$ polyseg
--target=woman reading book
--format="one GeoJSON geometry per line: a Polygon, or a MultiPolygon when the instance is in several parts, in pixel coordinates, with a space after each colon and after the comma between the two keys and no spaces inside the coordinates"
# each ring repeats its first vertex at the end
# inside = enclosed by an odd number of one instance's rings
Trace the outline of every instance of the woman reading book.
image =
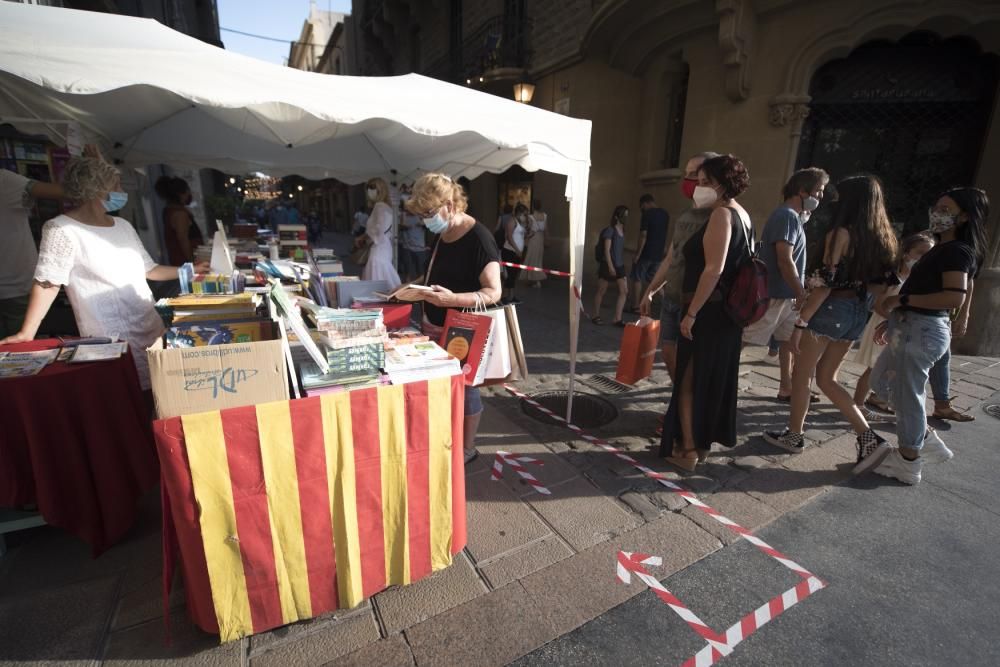
{"type": "Polygon", "coordinates": [[[75,208],[46,222],[43,227],[39,255],[25,319],[19,332],[2,340],[0,344],[24,342],[32,340],[61,287],[65,286],[81,336],[117,337],[128,342],[138,371],[140,384],[149,399],[150,379],[145,350],[164,333],[163,322],[155,310],[152,294],[146,280],[169,280],[177,278],[178,267],[157,265],[148,254],[135,230],[127,220],[109,215],[110,211],[119,211],[127,201],[127,194],[120,191],[119,173],[114,166],[98,158],[84,157],[70,160],[63,175],[62,186],[67,198],[74,202],[75,208]]]}
{"type": "MultiPolygon", "coordinates": [[[[482,302],[493,304],[499,301],[501,294],[500,254],[492,234],[485,226],[466,213],[467,198],[461,186],[444,174],[428,173],[415,182],[410,200],[406,202],[406,209],[419,217],[430,232],[438,236],[434,243],[425,283],[431,289],[403,288],[394,294],[401,301],[424,301],[423,329],[435,341],[440,337],[448,308],[471,308],[482,302]]],[[[475,439],[483,409],[479,388],[465,386],[464,433],[465,463],[476,459],[475,439]]]]}

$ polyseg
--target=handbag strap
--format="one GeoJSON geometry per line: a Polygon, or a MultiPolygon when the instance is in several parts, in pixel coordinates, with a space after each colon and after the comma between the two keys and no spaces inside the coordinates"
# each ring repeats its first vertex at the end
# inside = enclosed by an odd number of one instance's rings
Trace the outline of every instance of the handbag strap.
{"type": "Polygon", "coordinates": [[[439,246],[441,242],[440,236],[439,236],[433,248],[431,257],[428,264],[427,270],[425,274],[424,281],[424,286],[429,286],[429,279],[434,263],[439,246]]]}

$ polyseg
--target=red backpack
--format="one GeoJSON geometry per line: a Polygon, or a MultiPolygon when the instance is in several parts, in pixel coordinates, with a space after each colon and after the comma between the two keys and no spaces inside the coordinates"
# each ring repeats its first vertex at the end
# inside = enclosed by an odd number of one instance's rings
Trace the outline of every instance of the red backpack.
{"type": "Polygon", "coordinates": [[[755,243],[750,242],[753,235],[752,225],[749,235],[736,210],[729,207],[733,220],[739,222],[744,234],[746,250],[737,267],[735,274],[729,284],[727,290],[723,290],[724,298],[723,308],[727,315],[740,327],[745,327],[761,319],[768,309],[770,300],[768,290],[768,272],[765,264],[758,256],[755,243]]]}

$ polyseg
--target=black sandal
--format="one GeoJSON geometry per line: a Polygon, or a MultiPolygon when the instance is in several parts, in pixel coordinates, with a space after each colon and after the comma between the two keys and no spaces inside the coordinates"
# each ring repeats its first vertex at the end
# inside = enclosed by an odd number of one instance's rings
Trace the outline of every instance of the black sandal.
{"type": "Polygon", "coordinates": [[[593,324],[598,325],[603,325],[604,323],[603,319],[599,316],[594,316],[591,320],[593,324]]]}
{"type": "Polygon", "coordinates": [[[623,328],[627,326],[627,323],[623,320],[619,320],[612,323],[615,327],[623,328]]]}

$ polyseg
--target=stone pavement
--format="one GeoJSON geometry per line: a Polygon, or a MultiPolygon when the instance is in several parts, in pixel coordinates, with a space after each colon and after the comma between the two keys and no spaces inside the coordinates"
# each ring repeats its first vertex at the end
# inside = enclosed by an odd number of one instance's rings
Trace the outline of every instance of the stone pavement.
{"type": "MultiPolygon", "coordinates": [[[[408,587],[389,589],[356,608],[225,644],[195,629],[185,616],[181,591],[170,598],[172,643],[166,645],[159,592],[160,551],[158,495],[148,497],[140,522],[124,542],[97,559],[90,559],[87,548],[56,530],[42,526],[9,537],[10,553],[0,561],[0,663],[29,661],[223,664],[452,665],[504,665],[608,611],[640,592],[642,587],[620,585],[613,575],[617,550],[640,550],[664,556],[660,579],[683,569],[734,541],[734,535],[628,465],[573,436],[568,429],[532,419],[502,387],[485,391],[487,408],[478,443],[482,456],[467,468],[469,545],[449,569],[408,587]],[[545,466],[528,466],[553,494],[539,495],[507,467],[501,482],[490,480],[491,455],[500,449],[541,459],[545,466]]],[[[787,406],[775,400],[777,367],[765,361],[762,348],[744,354],[739,405],[740,442],[732,450],[716,451],[697,474],[682,476],[682,482],[715,508],[751,530],[759,528],[846,480],[854,457],[854,439],[836,410],[824,399],[808,416],[810,448],[800,455],[784,454],[760,440],[759,431],[786,418],[787,406]]],[[[532,376],[517,386],[527,394],[567,388],[568,311],[566,282],[550,279],[542,289],[522,289],[519,313],[532,376]]],[[[612,423],[591,430],[656,470],[670,470],[657,459],[655,429],[670,394],[665,372],[660,363],[651,377],[625,393],[603,395],[620,413],[612,423]]],[[[951,374],[956,406],[989,421],[978,405],[1000,388],[1000,359],[955,357],[951,374]]],[[[614,377],[621,329],[582,323],[578,376],[584,382],[597,373],[614,377]]],[[[848,362],[841,378],[852,386],[861,368],[848,362]]],[[[601,393],[582,381],[577,389],[596,395],[601,393]]],[[[794,544],[775,544],[794,558],[794,544]]]]}

